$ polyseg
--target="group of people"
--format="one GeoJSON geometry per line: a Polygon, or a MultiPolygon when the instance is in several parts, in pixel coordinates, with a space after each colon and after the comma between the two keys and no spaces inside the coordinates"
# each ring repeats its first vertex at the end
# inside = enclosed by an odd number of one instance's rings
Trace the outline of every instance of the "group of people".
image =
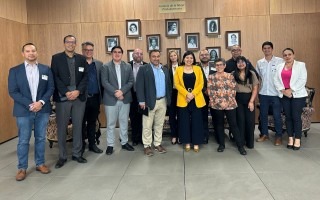
{"type": "Polygon", "coordinates": [[[282,106],[286,117],[286,122],[289,139],[287,147],[298,151],[300,147],[301,129],[302,123],[300,118],[307,94],[304,88],[307,80],[306,64],[294,60],[294,51],[287,47],[283,52],[284,60],[272,55],[273,44],[266,41],[262,46],[265,57],[257,62],[256,68],[242,55],[240,46],[233,46],[231,50],[232,58],[226,62],[223,58],[216,59],[213,68],[209,67],[210,55],[207,50],[201,50],[199,56],[201,62],[197,63],[194,53],[190,51],[185,52],[181,59],[175,50],[168,51],[169,63],[165,65],[160,64],[161,52],[155,49],[149,51],[149,63],[143,62],[143,51],[138,48],[133,51],[133,60],[128,63],[122,60],[123,50],[121,46],[114,46],[111,50],[112,60],[104,64],[100,61],[93,58],[95,45],[91,42],[82,43],[82,55],[75,53],[77,41],[74,35],[66,35],[63,40],[65,50],[52,56],[51,67],[38,63],[37,47],[32,43],[27,43],[22,47],[23,63],[10,69],[8,80],[8,91],[14,102],[13,114],[16,118],[19,138],[17,147],[18,163],[17,182],[26,179],[28,164],[29,141],[34,127],[36,170],[44,174],[50,173],[50,169],[45,164],[45,149],[46,129],[51,111],[51,95],[56,106],[56,115],[59,155],[55,168],[62,168],[67,163],[66,130],[71,117],[73,137],[72,160],[82,164],[88,161],[83,157],[85,150],[85,139],[88,138],[88,150],[97,153],[102,153],[95,140],[96,124],[100,110],[100,104],[104,105],[107,122],[107,143],[106,154],[110,155],[114,153],[116,123],[119,122],[119,136],[122,149],[133,152],[135,146],[143,143],[145,156],[153,156],[155,151],[161,154],[166,153],[166,149],[162,146],[162,135],[166,112],[169,116],[172,144],[182,143],[187,153],[193,148],[194,152],[199,152],[200,145],[209,143],[208,116],[210,111],[214,126],[215,138],[219,145],[217,152],[223,152],[225,148],[224,137],[224,118],[226,117],[237,147],[241,155],[247,155],[245,148],[254,148],[254,103],[260,86],[259,98],[260,104],[261,134],[257,142],[268,141],[267,118],[269,106],[272,106],[276,127],[276,145],[282,144],[282,135],[280,113],[282,106]],[[128,141],[128,121],[130,117],[132,132],[131,136],[132,146],[128,141]]]}

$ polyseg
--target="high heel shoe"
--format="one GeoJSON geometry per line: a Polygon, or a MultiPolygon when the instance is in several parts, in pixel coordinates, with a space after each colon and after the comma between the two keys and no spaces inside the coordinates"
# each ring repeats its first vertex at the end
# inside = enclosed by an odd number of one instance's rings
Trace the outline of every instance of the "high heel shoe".
{"type": "Polygon", "coordinates": [[[191,147],[189,146],[185,146],[185,151],[188,152],[190,151],[191,147]]]}
{"type": "Polygon", "coordinates": [[[288,140],[287,148],[290,149],[294,148],[293,147],[294,142],[293,137],[289,137],[288,140]],[[293,143],[291,145],[288,143],[293,143]]]}
{"type": "Polygon", "coordinates": [[[291,145],[287,144],[287,148],[290,149],[294,148],[293,147],[293,145],[291,145]]]}
{"type": "Polygon", "coordinates": [[[199,151],[199,147],[197,146],[195,147],[194,145],[194,152],[198,153],[199,151]]]}
{"type": "Polygon", "coordinates": [[[172,138],[171,143],[173,145],[177,144],[177,139],[176,138],[172,138]]]}
{"type": "Polygon", "coordinates": [[[300,142],[299,146],[295,146],[294,143],[292,149],[295,150],[299,150],[301,146],[301,139],[300,142]]]}

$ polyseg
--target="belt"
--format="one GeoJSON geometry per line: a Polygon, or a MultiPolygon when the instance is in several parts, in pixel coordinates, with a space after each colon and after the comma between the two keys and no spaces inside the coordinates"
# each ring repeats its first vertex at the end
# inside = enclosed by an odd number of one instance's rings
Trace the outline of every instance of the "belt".
{"type": "Polygon", "coordinates": [[[161,97],[155,99],[157,100],[160,100],[164,98],[165,96],[161,97]]]}
{"type": "Polygon", "coordinates": [[[94,97],[99,95],[99,93],[95,94],[87,94],[88,99],[89,98],[94,97]]]}

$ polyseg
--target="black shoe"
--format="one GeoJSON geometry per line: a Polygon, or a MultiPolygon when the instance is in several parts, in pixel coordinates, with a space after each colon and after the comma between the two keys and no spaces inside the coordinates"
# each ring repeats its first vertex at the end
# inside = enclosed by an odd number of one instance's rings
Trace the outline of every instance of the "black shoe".
{"type": "Polygon", "coordinates": [[[57,169],[63,167],[61,166],[65,166],[64,165],[67,161],[67,159],[59,159],[56,164],[55,167],[57,169]]]}
{"type": "Polygon", "coordinates": [[[77,161],[79,163],[87,163],[87,160],[81,156],[79,157],[72,156],[72,160],[77,161]]]}
{"type": "Polygon", "coordinates": [[[289,149],[293,149],[293,145],[291,145],[287,144],[287,148],[289,149]]]}
{"type": "Polygon", "coordinates": [[[247,155],[247,153],[245,149],[243,148],[245,147],[238,147],[238,149],[241,155],[247,155]]]}
{"type": "Polygon", "coordinates": [[[132,144],[132,146],[136,146],[140,144],[138,143],[142,143],[138,141],[133,141],[132,144]]]}
{"type": "Polygon", "coordinates": [[[225,148],[224,146],[220,145],[219,146],[217,150],[217,152],[223,152],[225,148]]]}
{"type": "Polygon", "coordinates": [[[96,145],[92,145],[94,146],[89,147],[89,151],[91,151],[95,153],[103,153],[103,150],[99,149],[96,145]]]}
{"type": "Polygon", "coordinates": [[[87,143],[83,142],[81,151],[81,155],[82,157],[85,151],[86,145],[86,144],[87,143]]]}
{"type": "Polygon", "coordinates": [[[112,146],[108,146],[106,150],[106,154],[109,155],[111,155],[113,152],[113,147],[112,146]]]}
{"type": "Polygon", "coordinates": [[[205,138],[204,140],[204,144],[208,144],[208,138],[205,138]]]}
{"type": "Polygon", "coordinates": [[[300,145],[299,147],[293,146],[292,149],[295,150],[299,150],[300,149],[300,145]]]}
{"type": "Polygon", "coordinates": [[[134,151],[134,148],[128,143],[124,144],[126,145],[122,145],[122,149],[126,149],[128,151],[134,151]]]}

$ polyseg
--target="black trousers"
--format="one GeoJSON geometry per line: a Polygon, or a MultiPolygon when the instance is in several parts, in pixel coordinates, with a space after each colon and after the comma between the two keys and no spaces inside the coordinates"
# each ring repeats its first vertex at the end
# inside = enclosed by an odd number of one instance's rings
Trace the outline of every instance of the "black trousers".
{"type": "Polygon", "coordinates": [[[205,139],[209,139],[209,135],[208,122],[208,116],[209,112],[208,111],[209,97],[205,94],[203,92],[203,95],[205,99],[206,105],[203,107],[202,107],[201,111],[202,109],[202,115],[203,125],[204,137],[205,139]]]}
{"type": "Polygon", "coordinates": [[[142,114],[138,112],[139,103],[137,100],[136,92],[132,92],[132,95],[133,101],[131,102],[129,115],[131,123],[132,133],[131,137],[132,141],[132,142],[141,143],[142,143],[142,114]]]}
{"type": "Polygon", "coordinates": [[[169,120],[171,132],[171,137],[173,138],[177,138],[179,137],[178,133],[178,122],[179,124],[178,110],[179,110],[177,106],[176,107],[177,101],[177,96],[178,92],[175,88],[174,90],[173,88],[171,98],[171,103],[167,111],[169,114],[169,120]]]}
{"type": "Polygon", "coordinates": [[[90,97],[88,97],[86,103],[85,111],[83,119],[82,128],[82,136],[83,144],[86,137],[85,133],[87,133],[88,143],[89,141],[89,147],[91,147],[96,144],[95,143],[96,123],[98,116],[100,112],[100,98],[99,94],[97,94],[90,97]]]}
{"type": "Polygon", "coordinates": [[[289,137],[294,137],[298,139],[301,139],[302,131],[302,122],[301,115],[303,111],[303,107],[305,106],[306,101],[306,97],[298,98],[289,98],[285,96],[279,101],[281,101],[285,115],[286,127],[287,132],[289,137]]]}
{"type": "Polygon", "coordinates": [[[230,130],[232,133],[234,137],[236,144],[238,147],[242,147],[243,145],[243,143],[241,139],[240,138],[240,133],[239,129],[237,125],[236,118],[236,109],[228,110],[219,110],[213,109],[214,119],[214,126],[216,137],[218,141],[219,145],[221,145],[225,147],[225,143],[224,126],[224,115],[226,115],[230,130]]]}
{"type": "Polygon", "coordinates": [[[189,144],[191,143],[195,145],[203,144],[204,138],[203,131],[202,112],[201,108],[197,108],[195,104],[195,103],[194,99],[193,101],[189,102],[187,106],[188,107],[183,107],[179,108],[179,132],[180,142],[184,143],[185,144],[189,144]]]}
{"type": "Polygon", "coordinates": [[[252,93],[237,93],[236,98],[238,106],[236,110],[237,116],[237,123],[240,133],[240,137],[244,145],[245,144],[249,149],[254,148],[254,139],[255,119],[255,112],[253,109],[252,113],[248,108],[248,104],[250,100],[251,96],[252,93]]]}

